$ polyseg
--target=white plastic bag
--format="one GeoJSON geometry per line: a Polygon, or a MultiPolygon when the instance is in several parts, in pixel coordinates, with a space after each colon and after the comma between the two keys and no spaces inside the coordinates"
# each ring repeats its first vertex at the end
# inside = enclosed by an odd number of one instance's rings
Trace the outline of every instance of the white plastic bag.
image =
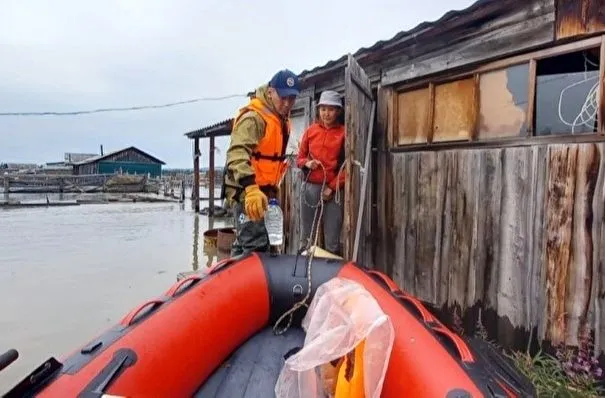
{"type": "Polygon", "coordinates": [[[363,352],[363,363],[354,366],[362,365],[357,370],[363,370],[363,395],[359,390],[357,396],[376,398],[380,397],[394,339],[394,331],[390,319],[382,310],[376,301],[364,287],[352,280],[336,277],[319,287],[304,319],[302,325],[306,332],[306,336],[303,348],[286,360],[276,384],[275,391],[277,398],[301,398],[330,397],[334,396],[335,384],[339,369],[331,363],[341,360],[348,354],[350,360],[355,348],[359,346],[357,353],[363,352]]]}

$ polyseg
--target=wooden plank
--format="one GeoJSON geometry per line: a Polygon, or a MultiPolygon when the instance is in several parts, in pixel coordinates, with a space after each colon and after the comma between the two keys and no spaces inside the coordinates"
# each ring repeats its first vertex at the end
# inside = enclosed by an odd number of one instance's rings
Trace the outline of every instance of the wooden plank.
{"type": "Polygon", "coordinates": [[[458,68],[467,67],[480,62],[512,55],[520,52],[529,50],[552,42],[553,36],[554,14],[550,13],[542,14],[536,17],[531,17],[531,4],[521,11],[515,23],[485,32],[479,32],[473,37],[450,46],[445,46],[440,49],[420,58],[413,58],[404,64],[382,71],[381,85],[389,85],[399,83],[423,77],[458,68]]]}
{"type": "Polygon", "coordinates": [[[407,227],[407,218],[410,205],[408,198],[408,192],[410,192],[408,180],[411,174],[407,165],[409,158],[415,156],[415,154],[408,154],[404,155],[393,155],[391,159],[393,176],[392,180],[393,186],[390,200],[392,212],[390,215],[392,221],[390,225],[392,237],[389,256],[394,258],[393,271],[389,274],[402,290],[411,291],[404,276],[409,261],[414,261],[414,256],[408,256],[406,251],[408,234],[407,227]]]}
{"type": "MultiPolygon", "coordinates": [[[[376,107],[375,102],[372,102],[372,107],[370,116],[369,129],[368,133],[366,135],[366,142],[363,167],[364,171],[361,179],[362,181],[359,193],[359,203],[356,227],[354,238],[352,258],[356,260],[358,258],[358,254],[360,234],[362,233],[362,222],[364,214],[364,210],[366,210],[365,214],[369,216],[370,214],[365,207],[368,202],[366,193],[368,189],[368,178],[370,178],[371,168],[370,170],[371,164],[370,160],[371,156],[372,139],[376,107]]],[[[358,144],[362,144],[362,142],[358,142],[358,144]]],[[[370,217],[365,218],[369,219],[370,217]]]]}
{"type": "Polygon", "coordinates": [[[573,238],[571,257],[572,266],[569,270],[569,280],[567,284],[568,291],[565,299],[566,321],[566,336],[565,341],[573,345],[578,345],[578,336],[588,320],[588,314],[592,303],[591,299],[594,243],[592,231],[594,215],[592,211],[600,160],[600,154],[595,144],[579,146],[578,150],[575,180],[576,184],[574,200],[572,234],[573,238]]]}
{"type": "Polygon", "coordinates": [[[416,163],[417,171],[417,183],[411,184],[409,190],[415,205],[409,209],[413,212],[410,216],[414,221],[414,248],[415,258],[412,262],[414,274],[414,290],[420,299],[436,304],[438,299],[436,295],[439,271],[439,262],[435,262],[440,255],[439,243],[442,230],[439,223],[441,214],[438,210],[440,205],[439,201],[444,187],[439,185],[439,158],[436,153],[418,155],[416,163]],[[415,192],[411,193],[413,186],[415,192]]]}
{"type": "MultiPolygon", "coordinates": [[[[508,320],[514,328],[522,328],[527,325],[529,317],[527,300],[534,300],[529,297],[529,277],[532,271],[529,262],[530,247],[528,247],[529,237],[533,230],[527,219],[535,199],[532,195],[532,149],[524,148],[511,148],[506,151],[503,166],[503,175],[502,198],[500,221],[500,257],[498,263],[498,284],[491,287],[497,289],[497,313],[508,320]]],[[[503,331],[498,335],[499,340],[509,345],[514,343],[513,336],[503,331]]]]}
{"type": "Polygon", "coordinates": [[[527,116],[527,136],[533,136],[535,131],[535,118],[536,96],[536,85],[537,63],[535,59],[531,59],[529,62],[528,85],[528,104],[526,118],[527,116]]]}
{"type": "Polygon", "coordinates": [[[475,95],[475,79],[473,77],[466,79],[443,84],[436,86],[435,90],[433,126],[433,142],[437,142],[463,140],[468,140],[471,136],[477,116],[477,109],[475,105],[476,100],[475,95]]]}
{"type": "Polygon", "coordinates": [[[590,33],[601,32],[605,31],[605,7],[602,0],[556,0],[556,38],[561,39],[584,35],[590,33]]]}
{"type": "Polygon", "coordinates": [[[546,338],[556,344],[564,342],[565,338],[565,307],[566,287],[569,276],[571,264],[573,213],[573,201],[575,194],[575,176],[578,152],[578,146],[552,146],[549,151],[549,176],[547,188],[546,239],[546,261],[547,331],[546,338]]]}
{"type": "Polygon", "coordinates": [[[208,214],[211,218],[214,214],[215,178],[215,137],[211,136],[209,139],[209,173],[208,177],[209,187],[209,208],[208,214]]]}
{"type": "MultiPolygon", "coordinates": [[[[365,145],[368,134],[373,100],[366,95],[366,91],[371,92],[371,83],[366,74],[350,54],[348,60],[348,65],[345,71],[345,119],[346,137],[345,141],[346,155],[346,168],[347,178],[345,184],[345,200],[343,225],[346,236],[344,253],[346,258],[357,262],[359,258],[353,258],[354,251],[355,233],[358,223],[363,223],[363,218],[358,218],[359,207],[361,203],[359,189],[362,184],[362,168],[366,160],[365,145]],[[368,90],[362,90],[358,87],[361,83],[368,90]]],[[[365,238],[359,247],[359,253],[366,253],[366,250],[372,250],[366,245],[365,238]]],[[[363,215],[371,219],[371,211],[363,215]]],[[[365,229],[362,235],[366,235],[365,229]]],[[[363,192],[364,197],[367,192],[363,192]]]]}
{"type": "Polygon", "coordinates": [[[394,147],[390,149],[390,153],[413,153],[421,151],[439,151],[471,149],[505,148],[514,147],[526,147],[538,145],[555,144],[573,144],[603,142],[605,138],[601,135],[594,134],[568,135],[554,134],[549,136],[521,137],[502,138],[483,141],[477,141],[441,142],[428,145],[423,144],[394,147]]]}
{"type": "Polygon", "coordinates": [[[587,29],[586,28],[584,15],[586,11],[587,1],[585,0],[556,0],[556,13],[555,30],[556,38],[559,39],[580,35],[586,33],[587,29]]]}
{"type": "Polygon", "coordinates": [[[605,35],[601,37],[600,58],[600,62],[599,79],[600,83],[599,87],[598,100],[599,106],[597,118],[598,120],[598,131],[600,135],[605,135],[605,35]]]}
{"type": "Polygon", "coordinates": [[[378,149],[376,163],[377,166],[373,174],[376,180],[376,207],[372,218],[373,224],[372,229],[377,233],[378,237],[373,246],[373,262],[376,268],[381,271],[387,273],[388,269],[387,263],[390,261],[387,255],[388,228],[389,224],[387,216],[388,207],[387,200],[388,193],[392,184],[387,175],[388,161],[389,154],[388,151],[388,137],[389,111],[391,110],[393,93],[392,88],[384,88],[379,86],[377,93],[376,143],[378,149]]]}
{"type": "Polygon", "coordinates": [[[601,144],[597,144],[600,162],[599,161],[598,173],[595,196],[593,202],[593,209],[594,219],[592,231],[594,236],[593,255],[593,283],[591,294],[593,305],[593,311],[592,315],[595,337],[594,341],[595,345],[595,349],[597,353],[602,352],[605,348],[605,296],[601,292],[605,291],[605,185],[605,147],[601,144]]]}
{"type": "Polygon", "coordinates": [[[546,283],[545,262],[545,203],[545,193],[548,171],[547,166],[548,146],[534,146],[532,150],[532,164],[530,186],[532,196],[530,210],[526,220],[530,233],[528,238],[527,247],[529,251],[528,258],[530,273],[527,279],[528,287],[527,311],[528,319],[527,330],[534,331],[534,337],[543,338],[545,334],[544,321],[546,314],[546,296],[544,287],[546,283]]]}
{"type": "Polygon", "coordinates": [[[194,158],[193,171],[194,175],[193,194],[192,196],[194,211],[199,214],[200,208],[199,192],[200,184],[199,173],[200,169],[199,162],[200,153],[199,138],[194,138],[194,158]]]}
{"type": "Polygon", "coordinates": [[[406,145],[412,143],[428,143],[428,138],[427,136],[432,129],[429,127],[432,122],[431,99],[431,92],[429,87],[397,94],[398,113],[397,114],[397,139],[396,141],[398,145],[406,145]]]}
{"type": "Polygon", "coordinates": [[[588,0],[587,13],[587,23],[586,23],[588,31],[592,33],[595,32],[601,32],[605,31],[605,5],[602,0],[588,0]]]}

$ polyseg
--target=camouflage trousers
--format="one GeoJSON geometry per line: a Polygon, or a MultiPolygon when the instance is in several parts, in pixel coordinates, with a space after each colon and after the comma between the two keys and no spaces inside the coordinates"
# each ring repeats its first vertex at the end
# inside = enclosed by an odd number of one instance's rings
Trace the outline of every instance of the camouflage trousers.
{"type": "Polygon", "coordinates": [[[271,248],[269,242],[268,234],[263,219],[257,222],[249,220],[243,211],[243,207],[240,203],[236,203],[234,207],[234,224],[236,231],[236,237],[232,245],[231,256],[233,257],[238,256],[252,252],[269,252],[271,248]]]}

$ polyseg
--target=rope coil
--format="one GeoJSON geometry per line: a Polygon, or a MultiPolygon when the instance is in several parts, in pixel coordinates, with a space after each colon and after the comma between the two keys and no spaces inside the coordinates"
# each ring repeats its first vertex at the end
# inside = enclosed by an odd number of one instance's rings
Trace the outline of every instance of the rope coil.
{"type": "MultiPolygon", "coordinates": [[[[315,208],[315,212],[310,235],[307,241],[306,249],[308,254],[307,267],[307,276],[308,286],[306,294],[301,300],[297,302],[287,311],[278,318],[273,327],[273,331],[275,335],[281,335],[287,331],[292,325],[294,313],[300,308],[309,306],[307,302],[311,295],[312,285],[312,264],[315,250],[310,250],[314,245],[316,248],[319,237],[319,231],[320,221],[323,215],[324,202],[322,193],[326,186],[327,178],[327,173],[323,164],[319,163],[323,173],[323,179],[321,193],[320,192],[318,203],[314,205],[309,205],[305,199],[305,205],[315,208]],[[279,330],[278,327],[287,316],[288,321],[285,327],[279,330]]],[[[302,185],[302,192],[307,184],[310,173],[308,173],[302,185]]],[[[303,197],[306,195],[302,194],[299,199],[300,207],[302,207],[303,197]]]]}

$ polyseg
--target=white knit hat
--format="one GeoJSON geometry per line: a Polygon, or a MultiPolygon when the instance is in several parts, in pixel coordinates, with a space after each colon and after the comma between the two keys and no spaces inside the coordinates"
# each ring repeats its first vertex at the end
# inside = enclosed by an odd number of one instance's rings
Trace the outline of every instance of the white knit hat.
{"type": "Polygon", "coordinates": [[[321,93],[320,99],[318,105],[318,106],[323,105],[342,107],[341,98],[339,94],[337,92],[329,90],[326,90],[321,93]]]}

